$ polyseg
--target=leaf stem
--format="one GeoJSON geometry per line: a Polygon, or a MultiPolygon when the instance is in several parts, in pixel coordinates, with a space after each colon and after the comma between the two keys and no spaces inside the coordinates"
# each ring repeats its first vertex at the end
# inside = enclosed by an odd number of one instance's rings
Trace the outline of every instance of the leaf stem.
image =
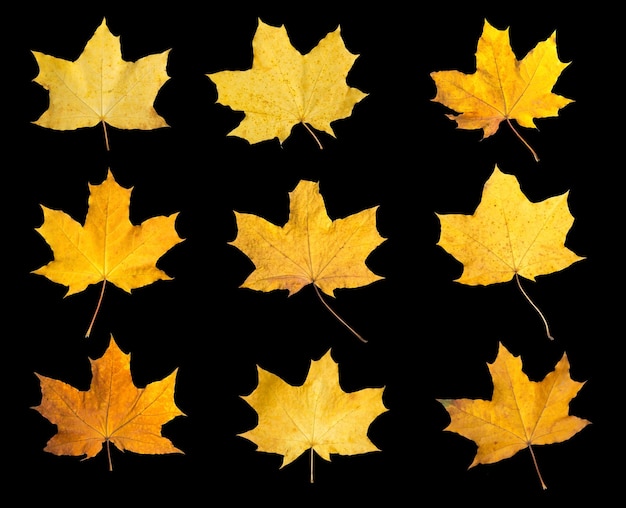
{"type": "Polygon", "coordinates": [[[310,449],[310,483],[313,484],[314,482],[314,454],[312,446],[310,449]]]}
{"type": "Polygon", "coordinates": [[[506,118],[507,122],[514,133],[528,149],[529,149],[533,156],[536,162],[539,162],[539,158],[536,152],[514,127],[512,123],[509,118],[506,118]]]}
{"type": "Polygon", "coordinates": [[[543,322],[546,330],[546,334],[549,339],[554,341],[554,337],[551,335],[548,323],[546,319],[541,311],[537,306],[530,298],[521,285],[520,279],[518,274],[516,272],[515,277],[518,287],[527,300],[539,315],[543,322]]]}
{"type": "Polygon", "coordinates": [[[313,283],[313,286],[317,295],[320,300],[330,313],[350,331],[360,340],[364,343],[369,342],[365,339],[357,332],[331,308],[328,304],[324,299],[319,289],[315,283],[313,283]]]}
{"type": "Polygon", "coordinates": [[[112,461],[110,447],[110,441],[108,438],[106,441],[107,452],[109,468],[109,471],[113,471],[112,461]]]}
{"type": "Polygon", "coordinates": [[[544,481],[540,472],[536,458],[533,450],[532,445],[529,444],[528,448],[530,452],[535,468],[541,484],[543,490],[547,490],[547,486],[544,481]]]}
{"type": "Polygon", "coordinates": [[[89,338],[97,315],[101,306],[103,299],[104,294],[105,290],[106,280],[105,278],[103,281],[99,299],[97,305],[90,323],[84,338],[89,338]]]}
{"type": "Polygon", "coordinates": [[[108,132],[106,124],[104,120],[102,120],[103,132],[104,130],[105,146],[108,153],[110,150],[110,145],[109,141],[108,132]]]}
{"type": "Polygon", "coordinates": [[[323,145],[321,143],[319,139],[311,128],[305,122],[301,122],[315,140],[316,141],[319,148],[321,150],[323,149],[323,145]]]}

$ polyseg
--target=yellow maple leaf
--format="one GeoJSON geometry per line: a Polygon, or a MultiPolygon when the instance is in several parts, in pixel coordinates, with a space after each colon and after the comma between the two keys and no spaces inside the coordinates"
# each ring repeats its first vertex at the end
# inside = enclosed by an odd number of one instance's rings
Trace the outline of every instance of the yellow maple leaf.
{"type": "Polygon", "coordinates": [[[559,271],[584,258],[577,255],[565,246],[566,237],[574,221],[567,205],[569,191],[533,204],[523,193],[515,176],[503,173],[496,165],[494,171],[485,184],[480,203],[472,215],[458,214],[436,214],[441,223],[441,234],[438,244],[451,254],[463,264],[463,274],[455,281],[470,285],[486,285],[509,281],[517,274],[533,281],[536,276],[559,271]]]}
{"type": "Polygon", "coordinates": [[[290,209],[288,222],[283,226],[277,226],[254,214],[235,212],[238,234],[231,244],[246,254],[255,265],[255,269],[240,286],[264,292],[285,288],[291,296],[310,283],[332,297],[336,288],[354,288],[367,285],[383,278],[373,273],[364,262],[371,252],[385,240],[377,231],[375,223],[378,205],[340,219],[330,220],[317,182],[301,180],[293,191],[289,193],[290,209]]]}
{"type": "Polygon", "coordinates": [[[57,432],[48,442],[44,450],[56,455],[82,456],[86,459],[96,456],[106,444],[110,471],[112,468],[110,443],[122,451],[128,450],[140,454],[160,454],[183,453],[167,438],[161,435],[162,425],[176,417],[185,415],[176,405],[174,399],[177,369],[161,380],[150,383],[142,389],[134,385],[130,369],[130,355],[122,352],[111,336],[109,346],[102,357],[96,360],[90,360],[92,375],[89,391],[81,391],[66,383],[36,373],[41,385],[42,397],[40,405],[33,408],[57,427],[57,432]]]}
{"type": "Polygon", "coordinates": [[[277,376],[258,367],[258,386],[250,395],[241,397],[259,414],[257,427],[238,435],[255,443],[258,451],[283,455],[282,468],[310,449],[310,477],[313,484],[313,457],[315,452],[325,460],[330,461],[330,454],[353,455],[380,451],[367,436],[368,429],[374,419],[387,410],[382,401],[384,388],[369,388],[347,393],[342,390],[339,384],[338,364],[332,360],[330,349],[320,360],[312,362],[305,382],[299,386],[290,385],[277,376]]]}
{"type": "Polygon", "coordinates": [[[545,445],[564,441],[569,439],[589,424],[588,420],[569,415],[569,404],[585,383],[571,380],[569,373],[569,363],[565,353],[550,374],[549,372],[541,382],[531,381],[523,371],[521,359],[513,355],[499,343],[497,358],[488,366],[493,383],[492,400],[470,399],[438,399],[450,414],[451,422],[444,430],[456,433],[474,441],[478,447],[475,458],[469,467],[497,462],[510,457],[525,448],[529,449],[543,488],[547,488],[537,466],[532,445],[545,445]]]}
{"type": "Polygon", "coordinates": [[[35,51],[32,52],[39,66],[39,72],[34,80],[50,92],[50,101],[48,109],[34,123],[43,127],[58,130],[73,130],[78,128],[95,126],[100,123],[104,126],[106,135],[106,124],[122,129],[139,129],[148,130],[168,126],[164,119],[154,110],[153,103],[160,88],[169,79],[166,68],[169,49],[159,54],[148,55],[133,62],[123,61],[119,36],[113,36],[104,20],[87,43],[77,61],[70,61],[35,51]]]}
{"type": "MultiPolygon", "coordinates": [[[[229,242],[249,257],[256,267],[240,287],[266,292],[279,289],[287,290],[290,296],[312,283],[319,296],[318,289],[333,297],[335,289],[362,287],[383,278],[370,270],[364,262],[372,251],[385,240],[378,233],[375,222],[377,206],[362,211],[341,219],[330,220],[317,182],[302,180],[290,194],[290,210],[288,222],[283,226],[277,226],[254,214],[235,212],[238,233],[234,241],[229,242]]],[[[349,328],[362,340],[360,336],[339,318],[349,328]]],[[[320,299],[330,309],[320,295],[320,299]]]]}
{"type": "Polygon", "coordinates": [[[303,55],[291,45],[285,27],[273,27],[260,21],[252,42],[253,54],[252,68],[244,71],[223,71],[207,74],[217,87],[219,103],[245,112],[245,118],[229,135],[241,137],[253,144],[277,137],[282,145],[295,125],[302,124],[311,132],[321,148],[321,143],[308,126],[335,136],[331,122],[350,116],[355,104],[368,95],[346,84],[346,77],[358,55],[350,53],[346,48],[341,37],[339,28],[328,34],[308,53],[303,55]]]}
{"type": "Polygon", "coordinates": [[[497,30],[485,20],[482,34],[478,41],[476,56],[476,72],[469,75],[456,70],[432,72],[431,76],[438,88],[434,100],[457,112],[446,116],[456,121],[459,129],[482,129],[484,138],[494,135],[502,121],[506,121],[539,161],[537,155],[510,123],[513,119],[522,127],[537,128],[533,119],[558,116],[558,111],[574,100],[555,94],[552,90],[561,73],[569,64],[560,61],[557,53],[556,31],[547,39],[539,43],[522,60],[517,60],[510,44],[508,30],[497,30]]]}
{"type": "Polygon", "coordinates": [[[457,282],[468,285],[485,285],[506,282],[515,277],[518,284],[520,276],[534,281],[536,276],[548,274],[561,270],[584,258],[565,247],[566,236],[574,221],[567,205],[568,192],[534,203],[523,194],[516,177],[502,173],[496,165],[494,171],[485,184],[480,202],[473,215],[457,214],[436,214],[441,224],[441,234],[437,244],[463,264],[463,271],[457,282]]]}
{"type": "Polygon", "coordinates": [[[171,280],[170,276],[156,266],[157,260],[175,245],[183,241],[175,231],[175,222],[178,212],[170,215],[149,218],[140,225],[133,225],[128,218],[132,188],[128,189],[119,186],[109,170],[105,180],[99,185],[89,185],[90,193],[84,226],[64,212],[42,206],[44,217],[43,225],[36,229],[51,247],[55,259],[31,273],[42,275],[54,282],[68,286],[67,296],[80,292],[92,284],[103,282],[99,305],[102,299],[106,281],[110,282],[127,292],[160,280],[171,280]]]}

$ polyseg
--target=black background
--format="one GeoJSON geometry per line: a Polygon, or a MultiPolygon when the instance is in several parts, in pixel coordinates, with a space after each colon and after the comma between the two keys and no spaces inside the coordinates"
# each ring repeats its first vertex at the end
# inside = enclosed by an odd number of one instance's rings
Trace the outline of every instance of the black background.
{"type": "Polygon", "coordinates": [[[376,8],[344,3],[247,7],[239,4],[218,7],[177,2],[140,8],[23,9],[4,21],[13,27],[4,74],[9,87],[5,168],[7,318],[4,329],[6,450],[3,461],[11,476],[32,486],[21,494],[83,504],[89,498],[73,496],[81,488],[96,495],[147,501],[166,498],[220,505],[255,499],[267,503],[387,500],[385,504],[445,506],[455,500],[568,500],[592,493],[599,501],[610,493],[619,428],[611,401],[618,395],[611,373],[617,361],[614,349],[621,330],[615,329],[619,282],[609,253],[620,237],[606,235],[619,169],[613,157],[620,142],[611,138],[605,76],[617,52],[608,40],[610,13],[595,2],[592,10],[540,10],[535,6],[457,11],[443,5],[414,8],[407,2],[386,2],[376,8]],[[379,204],[377,227],[387,241],[371,254],[367,265],[385,279],[363,288],[338,291],[333,308],[370,341],[362,345],[323,308],[310,286],[288,299],[286,292],[261,293],[238,288],[254,267],[245,255],[228,244],[237,234],[233,210],[257,214],[278,225],[288,220],[288,193],[302,179],[317,180],[333,220],[379,204]],[[259,17],[269,25],[285,24],[293,45],[305,54],[339,24],[347,49],[360,55],[348,76],[348,84],[368,93],[349,118],[333,123],[337,138],[321,133],[322,151],[302,126],[296,126],[282,147],[276,139],[253,145],[228,135],[244,115],[216,103],[216,88],[205,74],[227,69],[247,70],[252,62],[251,43],[259,17]],[[527,197],[534,202],[570,190],[569,206],[575,220],[565,245],[587,259],[524,286],[549,320],[556,341],[548,341],[539,318],[513,283],[471,288],[454,282],[463,266],[436,245],[440,233],[436,213],[473,213],[493,166],[517,176],[527,197]],[[131,353],[133,378],[138,387],[162,378],[178,367],[176,403],[185,414],[165,425],[162,433],[186,454],[157,456],[113,452],[114,472],[107,471],[106,452],[86,461],[42,451],[56,428],[34,410],[42,395],[34,371],[88,390],[90,378],[89,360],[102,355],[112,334],[123,351],[131,353]],[[101,183],[110,167],[119,185],[133,188],[130,216],[135,225],[152,216],[180,212],[176,226],[183,241],[157,262],[175,280],[155,283],[127,294],[110,284],[90,339],[83,338],[100,292],[99,284],[64,299],[66,288],[29,272],[51,261],[53,252],[35,230],[44,220],[39,204],[64,211],[82,222],[87,211],[88,183],[101,183]],[[255,452],[255,444],[236,436],[256,425],[256,414],[240,397],[256,388],[256,364],[295,385],[303,382],[311,362],[330,349],[339,367],[343,390],[385,386],[384,401],[389,410],[371,423],[369,435],[381,452],[316,460],[316,484],[309,484],[307,454],[280,471],[281,455],[255,452]],[[47,109],[48,93],[33,81],[38,69],[31,49],[74,61],[105,15],[111,32],[121,36],[123,58],[130,61],[171,48],[167,69],[171,79],[161,88],[154,106],[171,127],[152,131],[110,130],[111,152],[106,153],[101,127],[60,132],[31,124],[47,109]],[[523,129],[523,134],[542,159],[537,163],[504,123],[495,135],[481,142],[481,132],[457,130],[442,106],[431,101],[436,89],[428,73],[438,70],[474,71],[476,46],[485,17],[500,30],[509,26],[513,49],[520,58],[556,29],[559,57],[572,64],[563,72],[553,91],[575,100],[555,118],[537,120],[538,130],[523,129]],[[574,381],[588,381],[570,406],[570,412],[593,423],[566,442],[534,448],[548,491],[541,490],[528,450],[500,462],[468,469],[476,450],[474,442],[443,430],[450,418],[435,398],[490,398],[492,386],[486,364],[494,359],[499,341],[523,360],[526,374],[540,381],[566,352],[574,381]]]}

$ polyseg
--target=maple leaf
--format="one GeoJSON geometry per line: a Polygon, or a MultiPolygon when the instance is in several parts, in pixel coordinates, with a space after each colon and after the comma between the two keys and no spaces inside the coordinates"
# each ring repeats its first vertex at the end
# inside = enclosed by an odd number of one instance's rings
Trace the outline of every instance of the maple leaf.
{"type": "Polygon", "coordinates": [[[57,427],[57,432],[48,442],[44,450],[56,455],[82,456],[86,459],[94,457],[101,451],[104,442],[107,447],[109,470],[112,470],[110,443],[122,451],[128,450],[140,454],[160,454],[183,453],[167,438],[161,435],[161,426],[178,416],[186,416],[175,404],[174,398],[177,369],[163,379],[147,384],[143,389],[134,385],[130,369],[130,354],[122,353],[111,335],[110,343],[103,356],[96,360],[90,360],[92,375],[89,391],[82,391],[64,382],[35,373],[40,382],[42,394],[41,404],[33,408],[57,427]]]}
{"type": "Polygon", "coordinates": [[[254,429],[238,435],[255,443],[258,451],[283,455],[282,468],[310,449],[310,480],[313,484],[313,457],[315,452],[325,460],[330,461],[330,454],[353,455],[380,451],[367,436],[368,428],[375,418],[387,411],[382,400],[384,388],[368,388],[348,393],[342,390],[339,383],[338,364],[332,359],[330,349],[320,360],[312,362],[305,382],[299,386],[290,385],[277,376],[257,366],[258,374],[258,386],[250,395],[241,397],[258,413],[258,424],[254,429]]]}
{"type": "MultiPolygon", "coordinates": [[[[68,286],[67,296],[83,291],[91,284],[103,283],[97,310],[103,297],[105,285],[108,281],[127,292],[160,280],[171,280],[170,276],[156,266],[157,260],[175,245],[183,241],[176,232],[174,223],[179,212],[170,215],[149,218],[140,225],[133,225],[128,218],[132,188],[128,189],[119,186],[109,169],[106,179],[99,185],[89,185],[88,209],[84,226],[64,212],[42,206],[44,218],[42,226],[36,229],[51,247],[55,259],[31,273],[45,276],[54,282],[68,286]]],[[[92,320],[87,337],[93,324],[92,320]]]]}
{"type": "Polygon", "coordinates": [[[231,244],[249,257],[255,266],[254,270],[246,279],[240,287],[267,292],[279,289],[287,290],[290,296],[301,290],[305,285],[312,284],[321,300],[331,312],[359,338],[364,340],[331,310],[321,296],[318,289],[333,297],[335,289],[361,287],[384,278],[375,274],[366,266],[365,261],[371,252],[385,240],[378,233],[375,223],[377,206],[362,211],[341,219],[331,220],[327,214],[324,202],[319,190],[319,183],[302,180],[290,194],[290,209],[288,222],[283,226],[277,226],[253,214],[234,212],[239,233],[231,244]]]}
{"type": "Polygon", "coordinates": [[[569,363],[565,353],[550,373],[540,382],[531,381],[523,371],[521,359],[513,355],[499,343],[497,358],[488,366],[493,383],[492,400],[470,399],[438,399],[450,415],[451,422],[444,430],[456,433],[474,441],[478,447],[475,458],[469,467],[497,462],[510,457],[526,447],[530,450],[542,487],[546,488],[537,465],[532,446],[551,444],[567,440],[589,424],[588,420],[569,415],[569,404],[585,383],[571,380],[569,373],[569,363]]]}
{"type": "Polygon", "coordinates": [[[558,111],[574,100],[552,93],[552,89],[561,73],[569,64],[560,61],[557,54],[556,31],[547,39],[539,43],[522,60],[517,60],[510,44],[508,30],[497,30],[485,20],[482,34],[478,41],[476,56],[476,72],[469,75],[456,70],[432,72],[431,77],[435,81],[437,92],[434,100],[457,112],[445,116],[456,121],[458,129],[482,129],[484,138],[494,135],[502,121],[506,121],[514,132],[531,151],[538,162],[538,156],[512,125],[511,120],[515,120],[522,127],[537,128],[533,119],[558,116],[558,111]]]}
{"type": "Polygon", "coordinates": [[[567,205],[568,192],[534,203],[526,199],[515,176],[502,173],[496,165],[492,174],[484,185],[481,200],[473,215],[457,214],[436,214],[441,224],[441,234],[437,244],[463,264],[463,271],[457,282],[468,285],[486,285],[508,281],[515,277],[519,287],[534,308],[539,311],[520,286],[519,275],[534,281],[536,276],[548,274],[561,270],[584,258],[565,247],[566,236],[574,221],[567,205]]]}
{"type": "Polygon", "coordinates": [[[105,140],[108,147],[106,124],[122,129],[137,129],[148,130],[169,126],[154,108],[153,103],[160,88],[169,79],[166,68],[169,49],[159,54],[148,55],[133,62],[123,61],[119,36],[113,36],[103,20],[77,60],[69,61],[32,50],[40,70],[34,80],[50,92],[49,108],[34,123],[43,127],[58,130],[72,130],[84,127],[91,127],[100,123],[104,126],[105,140]]]}
{"type": "Polygon", "coordinates": [[[245,118],[229,135],[241,137],[253,144],[277,137],[281,144],[290,134],[293,127],[301,122],[309,131],[322,149],[321,144],[309,126],[335,137],[331,122],[351,116],[354,105],[368,95],[346,84],[346,77],[358,55],[350,53],[346,48],[340,34],[340,27],[328,34],[308,53],[303,55],[291,45],[285,27],[273,27],[260,21],[252,42],[253,54],[252,68],[244,71],[223,71],[207,74],[217,87],[219,103],[245,112],[245,118]]]}

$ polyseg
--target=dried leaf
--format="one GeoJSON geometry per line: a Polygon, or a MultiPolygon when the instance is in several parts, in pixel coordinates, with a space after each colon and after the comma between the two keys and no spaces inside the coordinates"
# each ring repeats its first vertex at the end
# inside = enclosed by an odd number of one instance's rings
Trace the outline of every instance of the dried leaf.
{"type": "Polygon", "coordinates": [[[478,42],[476,54],[476,71],[469,75],[456,70],[432,72],[431,76],[436,84],[437,92],[433,101],[441,103],[455,112],[446,116],[456,122],[459,129],[482,129],[484,138],[494,135],[502,121],[516,120],[521,127],[537,128],[533,119],[558,116],[558,111],[574,100],[551,93],[561,73],[570,64],[561,62],[557,56],[556,31],[546,40],[539,43],[522,60],[517,60],[510,44],[508,30],[497,30],[485,20],[482,34],[478,42]]]}
{"type": "Polygon", "coordinates": [[[377,231],[375,222],[377,207],[370,208],[341,219],[332,220],[328,217],[318,183],[302,180],[290,194],[290,213],[288,222],[283,226],[277,226],[256,215],[235,212],[238,234],[231,244],[247,255],[255,265],[255,269],[243,283],[243,287],[265,292],[284,288],[292,295],[311,283],[330,296],[334,296],[334,290],[338,288],[354,288],[367,285],[382,278],[371,271],[365,264],[365,260],[374,249],[384,241],[377,231]]]}
{"type": "Polygon", "coordinates": [[[481,200],[473,215],[457,214],[437,214],[441,224],[441,233],[438,244],[463,264],[463,271],[457,282],[469,285],[486,285],[510,281],[516,274],[534,281],[537,275],[549,274],[563,269],[584,258],[575,254],[565,246],[566,237],[574,221],[567,204],[568,192],[534,203],[523,194],[515,176],[502,173],[496,165],[494,171],[484,186],[481,200]]]}
{"type": "Polygon", "coordinates": [[[104,182],[98,185],[89,185],[90,191],[87,214],[84,226],[65,213],[42,206],[44,218],[42,226],[36,229],[43,237],[53,250],[54,260],[31,273],[42,275],[54,282],[68,286],[67,296],[83,291],[91,284],[102,282],[110,282],[127,292],[160,280],[172,280],[167,274],[156,266],[157,260],[175,245],[183,241],[176,232],[174,224],[178,213],[148,219],[139,225],[133,225],[129,219],[130,198],[132,189],[126,189],[117,185],[110,170],[104,182]]]}
{"type": "Polygon", "coordinates": [[[64,382],[37,374],[41,384],[42,398],[40,405],[32,407],[57,427],[58,431],[48,442],[44,450],[56,455],[82,456],[86,459],[94,457],[101,451],[103,443],[106,443],[109,456],[109,469],[112,469],[109,445],[113,444],[121,451],[127,450],[141,454],[160,454],[183,453],[171,443],[169,439],[161,435],[161,426],[178,416],[184,416],[174,401],[176,369],[164,379],[150,383],[142,389],[134,385],[130,369],[130,355],[122,352],[111,336],[109,345],[102,358],[91,360],[92,380],[88,391],[81,391],[64,382]]]}
{"type": "Polygon", "coordinates": [[[154,110],[153,103],[160,88],[169,79],[166,68],[169,51],[143,57],[134,62],[127,62],[122,59],[119,37],[111,35],[104,18],[101,24],[87,43],[82,53],[76,61],[69,61],[35,51],[33,53],[39,66],[39,73],[34,80],[50,92],[50,106],[34,123],[43,127],[59,130],[72,130],[106,123],[116,128],[149,130],[168,126],[164,119],[154,110]]]}
{"type": "Polygon", "coordinates": [[[241,137],[253,144],[277,137],[281,144],[290,134],[293,127],[301,123],[335,136],[331,122],[350,116],[354,105],[368,95],[346,84],[346,77],[358,55],[350,53],[345,47],[338,28],[326,36],[308,54],[303,55],[291,45],[285,28],[270,26],[260,21],[252,43],[253,61],[251,69],[242,71],[222,71],[206,75],[217,85],[219,103],[244,112],[246,117],[229,135],[241,137]]]}
{"type": "Polygon", "coordinates": [[[584,258],[565,247],[566,236],[574,220],[567,205],[568,192],[536,203],[529,201],[523,193],[515,177],[501,172],[496,165],[492,175],[485,184],[481,200],[473,215],[455,214],[436,214],[441,223],[441,233],[438,244],[463,264],[463,271],[457,282],[469,285],[485,285],[506,282],[514,278],[521,292],[542,319],[548,339],[553,339],[547,319],[521,286],[520,276],[534,281],[536,276],[548,274],[559,271],[584,258]]]}
{"type": "Polygon", "coordinates": [[[242,397],[258,413],[259,421],[257,427],[239,435],[257,444],[258,451],[284,455],[281,468],[292,462],[307,450],[311,449],[311,482],[313,482],[313,451],[330,462],[330,454],[353,455],[376,451],[380,451],[367,436],[368,429],[374,419],[387,410],[382,401],[384,388],[369,388],[347,393],[342,390],[339,384],[338,366],[328,351],[320,360],[311,362],[311,366],[304,384],[297,386],[290,385],[277,376],[258,367],[258,386],[250,395],[242,397]]]}
{"type": "MultiPolygon", "coordinates": [[[[500,344],[495,362],[488,364],[494,387],[491,401],[476,399],[439,399],[451,417],[451,422],[444,430],[456,433],[474,441],[478,447],[476,456],[469,467],[497,462],[512,456],[522,449],[529,448],[534,457],[531,445],[543,445],[566,441],[588,425],[589,421],[569,414],[569,404],[585,383],[570,379],[568,358],[565,354],[550,373],[540,382],[531,381],[523,371],[521,359],[511,354],[500,344]]],[[[546,488],[540,474],[541,485],[546,488]]]]}

